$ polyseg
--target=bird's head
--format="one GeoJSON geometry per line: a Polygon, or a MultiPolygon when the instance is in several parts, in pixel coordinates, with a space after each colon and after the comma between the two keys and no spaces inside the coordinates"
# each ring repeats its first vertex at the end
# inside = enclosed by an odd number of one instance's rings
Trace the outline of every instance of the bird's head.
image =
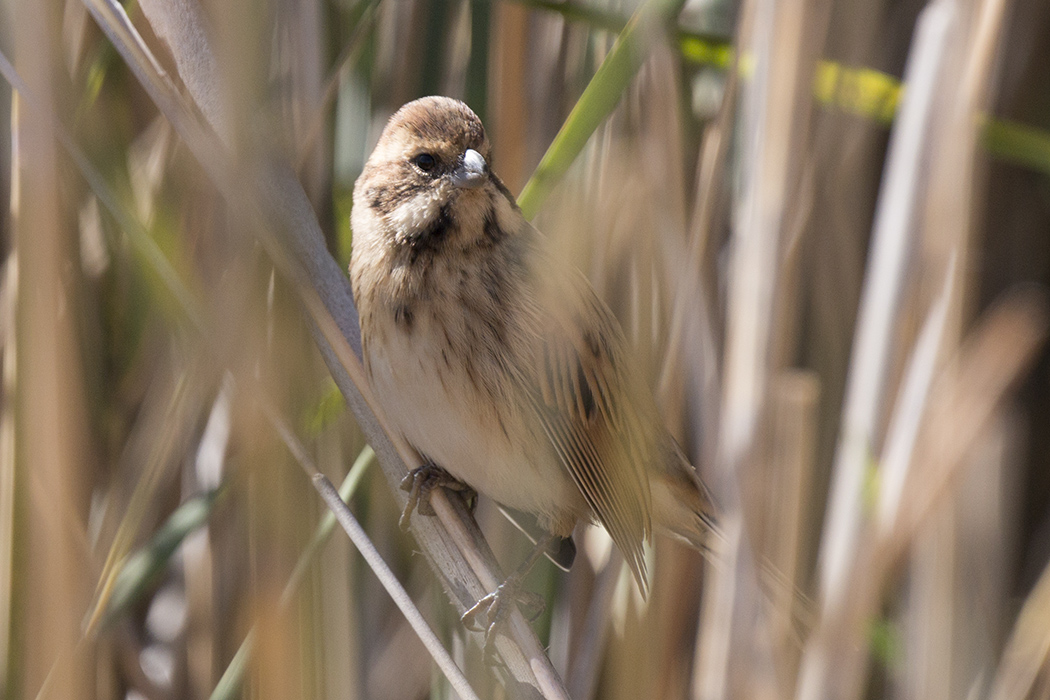
{"type": "Polygon", "coordinates": [[[372,242],[384,245],[433,247],[438,244],[471,243],[488,234],[499,222],[500,210],[515,206],[509,194],[489,168],[491,148],[481,121],[472,110],[460,101],[445,97],[427,97],[406,104],[391,117],[355,186],[353,216],[355,240],[361,235],[380,239],[372,242]]]}

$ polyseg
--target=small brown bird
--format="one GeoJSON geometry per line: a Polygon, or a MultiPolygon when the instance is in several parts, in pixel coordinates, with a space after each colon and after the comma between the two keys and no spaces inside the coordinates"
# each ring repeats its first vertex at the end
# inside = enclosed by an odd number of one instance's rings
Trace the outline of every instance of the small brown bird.
{"type": "Polygon", "coordinates": [[[648,591],[643,546],[655,526],[702,548],[713,526],[709,494],[662,423],[650,392],[636,375],[620,325],[580,272],[547,256],[542,235],[526,221],[507,188],[489,168],[491,148],[480,119],[463,103],[446,97],[428,97],[404,105],[388,123],[354,188],[352,284],[359,311],[366,370],[384,411],[424,459],[501,504],[533,515],[547,532],[568,538],[579,520],[596,521],[604,526],[627,562],[643,594],[648,591]]]}

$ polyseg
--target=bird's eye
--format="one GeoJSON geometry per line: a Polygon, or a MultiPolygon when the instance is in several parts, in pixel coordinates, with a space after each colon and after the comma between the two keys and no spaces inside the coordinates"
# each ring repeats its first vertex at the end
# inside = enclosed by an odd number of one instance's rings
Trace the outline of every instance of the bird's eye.
{"type": "Polygon", "coordinates": [[[421,153],[412,158],[412,163],[421,170],[425,172],[429,172],[436,166],[437,162],[436,158],[431,153],[421,153]]]}

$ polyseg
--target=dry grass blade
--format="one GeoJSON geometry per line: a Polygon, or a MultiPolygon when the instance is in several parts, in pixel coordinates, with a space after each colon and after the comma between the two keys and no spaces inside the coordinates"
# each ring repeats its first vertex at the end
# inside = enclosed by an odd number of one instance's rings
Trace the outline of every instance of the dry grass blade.
{"type": "Polygon", "coordinates": [[[791,678],[798,657],[796,619],[808,622],[810,602],[798,594],[800,555],[804,516],[808,505],[804,485],[811,482],[813,476],[808,472],[812,467],[817,424],[816,410],[819,394],[819,384],[812,374],[795,371],[784,373],[777,377],[772,388],[773,414],[772,440],[774,467],[771,486],[768,490],[763,532],[763,548],[772,567],[771,576],[774,588],[769,592],[775,613],[771,624],[775,650],[779,650],[780,677],[791,678]]]}
{"type": "Polygon", "coordinates": [[[359,4],[364,6],[355,22],[353,35],[335,60],[335,68],[325,81],[324,89],[315,113],[310,120],[297,147],[298,157],[296,163],[296,172],[301,171],[310,153],[315,147],[341,83],[345,80],[362,50],[369,32],[376,20],[378,0],[367,0],[359,4]]]}
{"type": "MultiPolygon", "coordinates": [[[[230,142],[230,120],[223,92],[215,54],[211,49],[212,43],[209,36],[204,10],[198,0],[141,0],[139,4],[157,35],[167,43],[175,58],[179,74],[197,105],[213,127],[226,143],[230,142]]],[[[140,55],[147,56],[149,51],[143,45],[140,55]]],[[[124,38],[134,39],[130,33],[124,38]]]]}

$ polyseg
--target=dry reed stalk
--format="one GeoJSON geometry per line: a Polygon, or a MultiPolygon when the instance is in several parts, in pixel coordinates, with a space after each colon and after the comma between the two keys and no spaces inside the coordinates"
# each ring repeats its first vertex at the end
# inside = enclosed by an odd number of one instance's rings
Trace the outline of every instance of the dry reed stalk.
{"type": "Polygon", "coordinates": [[[826,9],[816,5],[778,6],[768,3],[750,2],[741,21],[740,47],[750,58],[749,84],[743,88],[741,98],[742,131],[741,164],[743,170],[741,190],[735,211],[729,280],[718,462],[731,486],[722,492],[730,513],[723,567],[715,574],[717,582],[705,604],[710,609],[729,609],[707,627],[700,640],[701,650],[696,694],[702,698],[733,696],[764,697],[784,695],[777,677],[775,655],[768,636],[760,633],[763,607],[756,580],[755,554],[747,543],[753,536],[747,516],[754,508],[745,475],[752,470],[763,471],[758,462],[767,440],[767,398],[780,334],[792,324],[779,323],[775,294],[793,294],[793,289],[783,287],[782,253],[793,200],[798,194],[799,175],[808,146],[811,78],[827,20],[826,9]]]}
{"type": "MultiPolygon", "coordinates": [[[[857,697],[867,674],[867,655],[848,641],[868,615],[875,615],[888,560],[897,560],[879,542],[872,544],[861,519],[860,486],[869,451],[880,451],[880,411],[891,391],[890,354],[905,295],[906,263],[924,245],[933,268],[944,275],[944,288],[917,345],[897,416],[887,437],[886,489],[881,495],[880,513],[883,531],[894,521],[898,500],[915,501],[904,489],[910,464],[923,464],[910,450],[942,342],[950,349],[962,326],[962,296],[971,226],[971,207],[959,204],[959,192],[973,192],[977,109],[986,99],[992,47],[1001,22],[1002,4],[988,2],[976,29],[980,48],[959,75],[947,57],[967,46],[964,7],[943,1],[930,7],[921,22],[908,72],[909,96],[900,116],[886,173],[883,206],[876,220],[868,282],[854,346],[853,377],[844,414],[831,515],[825,526],[824,620],[838,620],[830,637],[819,630],[809,648],[799,696],[806,698],[824,696],[857,697]],[[922,196],[925,171],[916,166],[924,149],[933,164],[925,200],[922,196]],[[857,577],[864,577],[866,585],[856,589],[857,577]],[[925,231],[918,216],[925,209],[925,231]]],[[[944,672],[952,647],[952,637],[916,639],[919,649],[937,650],[919,687],[946,692],[952,681],[944,672]]],[[[952,600],[952,537],[949,533],[922,561],[934,562],[933,579],[940,588],[931,599],[952,600]]],[[[1037,308],[1028,310],[1026,321],[1037,338],[1041,322],[1037,308]]],[[[973,411],[986,404],[976,396],[968,396],[973,411]]],[[[937,455],[938,464],[956,464],[951,456],[937,455]]]]}
{"type": "MultiPolygon", "coordinates": [[[[4,401],[0,414],[0,687],[11,687],[16,670],[10,662],[16,658],[13,654],[14,585],[15,581],[14,560],[17,532],[15,510],[15,492],[17,469],[15,446],[15,411],[11,401],[4,401]]],[[[2,391],[5,398],[14,395],[17,368],[15,347],[11,340],[15,335],[15,302],[18,288],[17,267],[12,258],[5,263],[0,281],[0,321],[3,325],[2,391]]]]}
{"type": "MultiPolygon", "coordinates": [[[[951,7],[944,2],[929,6],[920,22],[905,79],[914,87],[898,118],[884,177],[884,191],[875,223],[862,304],[858,317],[828,507],[821,547],[821,616],[832,619],[842,616],[855,592],[848,587],[851,564],[861,536],[863,478],[871,449],[876,445],[877,423],[884,393],[893,329],[902,293],[905,264],[913,250],[915,210],[920,170],[921,145],[929,126],[934,82],[939,74],[947,29],[951,20],[951,7]]],[[[798,694],[803,699],[821,697],[832,688],[844,688],[833,680],[855,676],[854,664],[831,663],[835,656],[841,657],[841,637],[827,636],[818,628],[804,655],[798,694]]]]}
{"type": "Polygon", "coordinates": [[[777,666],[777,677],[782,687],[790,687],[796,677],[800,650],[800,635],[809,631],[804,626],[811,611],[802,609],[808,601],[798,599],[802,584],[801,566],[804,560],[803,534],[809,502],[806,486],[813,483],[813,466],[816,442],[819,383],[813,373],[789,370],[780,374],[774,381],[771,397],[770,476],[764,492],[766,516],[758,550],[777,574],[779,583],[769,590],[771,611],[768,634],[771,638],[777,666]]]}
{"type": "MultiPolygon", "coordinates": [[[[18,267],[13,337],[8,341],[16,353],[14,393],[5,397],[14,403],[15,498],[21,532],[15,545],[21,558],[14,573],[14,628],[18,637],[11,640],[20,666],[16,676],[5,679],[9,686],[48,697],[90,698],[94,674],[82,643],[78,618],[68,612],[85,610],[90,591],[81,573],[89,561],[84,517],[90,498],[88,478],[94,466],[83,362],[79,352],[79,285],[75,237],[64,188],[58,145],[46,122],[36,119],[20,104],[15,117],[12,198],[12,242],[18,267]]],[[[60,46],[60,21],[54,6],[33,3],[14,7],[16,25],[21,29],[15,37],[16,64],[40,101],[54,112],[62,105],[61,61],[55,47],[60,46]]]]}
{"type": "Polygon", "coordinates": [[[527,54],[527,41],[530,15],[524,8],[502,3],[494,7],[494,33],[498,39],[493,47],[494,51],[493,63],[495,89],[491,109],[492,117],[492,137],[500,146],[496,167],[512,192],[519,193],[529,174],[526,169],[528,121],[530,112],[527,102],[528,86],[526,79],[529,72],[529,58],[527,54]]]}

